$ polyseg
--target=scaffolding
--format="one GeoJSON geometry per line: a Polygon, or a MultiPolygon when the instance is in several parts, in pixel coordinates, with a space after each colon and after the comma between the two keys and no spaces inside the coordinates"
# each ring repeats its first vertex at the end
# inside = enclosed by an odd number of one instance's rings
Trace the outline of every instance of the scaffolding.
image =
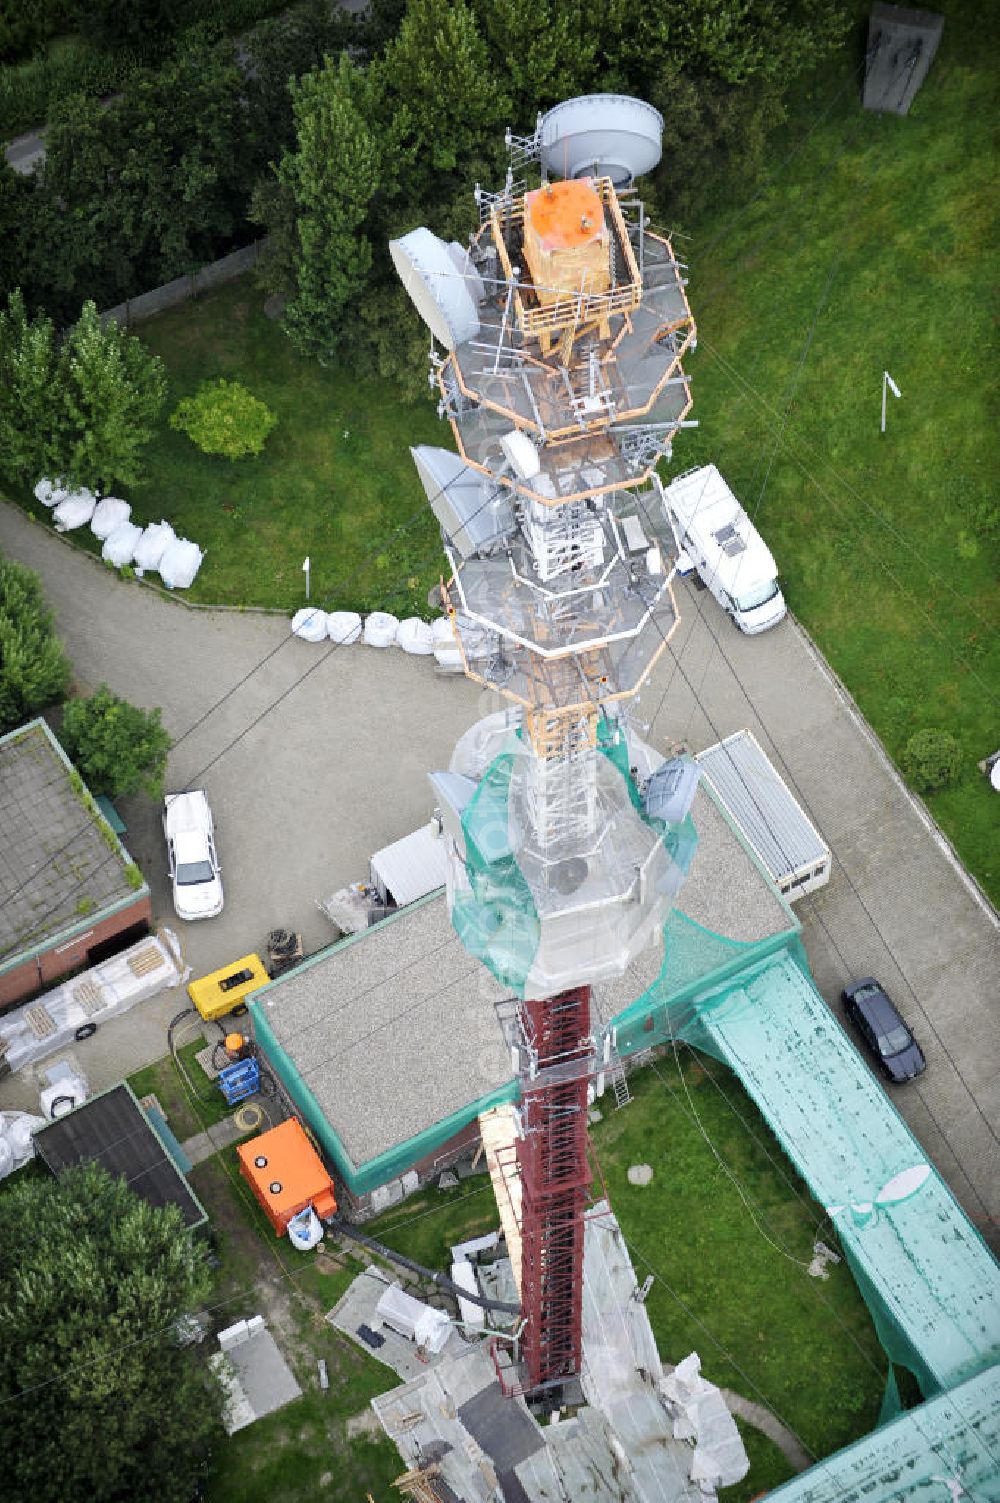
{"type": "MultiPolygon", "coordinates": [[[[462,458],[423,449],[414,458],[442,531],[451,575],[441,594],[469,678],[498,690],[515,708],[504,741],[468,775],[466,747],[434,787],[458,801],[443,812],[449,852],[448,897],[452,921],[465,947],[519,998],[520,1128],[517,1145],[521,1207],[524,1382],[532,1392],[573,1379],[580,1371],[583,1216],[589,1182],[586,1135],[588,1082],[596,1069],[589,1008],[591,983],[622,976],[635,956],[658,938],[691,858],[694,834],[682,811],[671,826],[646,814],[626,743],[623,707],[646,679],[679,622],[673,588],[676,548],[655,466],[687,419],[692,397],[681,359],[697,338],[680,265],[667,238],[653,234],[634,193],[623,208],[612,175],[591,168],[551,181],[541,118],[534,137],[506,137],[511,164],[500,192],[475,191],[479,222],[466,251],[417,229],[391,246],[393,259],[417,307],[449,351],[430,371],[462,458]],[[451,474],[456,486],[445,500],[439,478],[451,474]]],[[[607,96],[608,150],[637,119],[662,121],[647,105],[607,96]]]]}

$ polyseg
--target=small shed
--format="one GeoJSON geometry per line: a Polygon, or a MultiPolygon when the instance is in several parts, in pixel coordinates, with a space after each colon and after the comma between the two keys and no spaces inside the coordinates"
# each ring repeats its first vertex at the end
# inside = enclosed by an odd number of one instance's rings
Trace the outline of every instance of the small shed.
{"type": "Polygon", "coordinates": [[[96,1096],[34,1134],[35,1149],[51,1171],[58,1176],[79,1163],[97,1163],[114,1176],[123,1177],[137,1195],[155,1207],[177,1205],[189,1230],[207,1222],[207,1213],[191,1189],[175,1157],[176,1141],[171,1133],[162,1138],[125,1081],[96,1096]]]}
{"type": "Polygon", "coordinates": [[[374,854],[370,859],[371,880],[382,902],[391,907],[404,907],[443,887],[446,882],[447,869],[445,845],[436,822],[431,822],[374,854]]]}
{"type": "Polygon", "coordinates": [[[790,902],[825,885],[829,881],[831,860],[830,850],[750,731],[742,729],[698,754],[696,761],[736,827],[778,888],[790,902]]]}
{"type": "Polygon", "coordinates": [[[290,1118],[278,1126],[237,1147],[240,1168],[278,1236],[282,1235],[293,1217],[311,1205],[320,1219],[334,1216],[337,1207],[331,1178],[298,1120],[290,1118]]]}

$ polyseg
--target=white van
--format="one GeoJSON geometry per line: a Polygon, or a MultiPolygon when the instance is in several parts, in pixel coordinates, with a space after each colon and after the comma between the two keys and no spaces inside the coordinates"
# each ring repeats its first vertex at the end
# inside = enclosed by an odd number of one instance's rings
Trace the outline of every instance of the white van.
{"type": "Polygon", "coordinates": [[[781,621],[787,610],[778,583],[774,558],[715,465],[709,465],[684,472],[665,487],[664,496],[680,549],[688,554],[703,582],[742,632],[756,635],[781,621]]]}

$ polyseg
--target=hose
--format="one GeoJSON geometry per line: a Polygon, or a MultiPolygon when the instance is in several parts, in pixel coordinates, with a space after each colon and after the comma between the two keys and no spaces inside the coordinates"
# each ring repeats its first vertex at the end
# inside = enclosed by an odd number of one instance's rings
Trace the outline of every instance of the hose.
{"type": "Polygon", "coordinates": [[[446,1275],[428,1268],[410,1259],[364,1233],[340,1218],[334,1218],[329,1224],[335,1232],[368,1247],[431,1282],[438,1288],[489,1310],[495,1310],[506,1314],[521,1315],[520,1305],[507,1303],[471,1292],[455,1283],[446,1275]]]}

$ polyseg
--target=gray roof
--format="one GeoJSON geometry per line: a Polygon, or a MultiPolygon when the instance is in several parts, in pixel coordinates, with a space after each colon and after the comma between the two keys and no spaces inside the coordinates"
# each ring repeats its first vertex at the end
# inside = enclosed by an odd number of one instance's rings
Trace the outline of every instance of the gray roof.
{"type": "Polygon", "coordinates": [[[44,721],[36,720],[0,739],[0,969],[8,969],[26,952],[47,946],[72,930],[94,923],[103,913],[137,894],[126,878],[126,855],[105,823],[85,804],[82,785],[77,792],[70,764],[44,721]]]}
{"type": "Polygon", "coordinates": [[[495,1005],[508,994],[482,965],[467,954],[452,927],[445,898],[439,894],[414,905],[330,949],[271,985],[255,1005],[300,1074],[356,1166],[390,1149],[511,1080],[510,1058],[496,1020],[495,1005]]]}
{"type": "Polygon", "coordinates": [[[829,849],[749,730],[735,733],[697,755],[697,759],[705,776],[712,785],[740,830],[777,882],[829,856],[829,849]]]}
{"type": "Polygon", "coordinates": [[[188,1228],[203,1224],[207,1214],[126,1083],[121,1083],[97,1096],[38,1131],[34,1137],[34,1145],[49,1168],[58,1175],[81,1163],[97,1163],[113,1176],[123,1177],[137,1195],[156,1208],[177,1205],[188,1228]]]}
{"type": "MultiPolygon", "coordinates": [[[[369,1161],[504,1085],[511,1080],[511,1062],[496,1016],[496,1003],[509,996],[486,968],[467,954],[452,927],[444,894],[436,894],[333,947],[270,985],[253,1004],[301,1076],[355,1165],[369,1161]]],[[[752,942],[799,928],[785,903],[747,852],[709,792],[700,788],[691,812],[700,838],[690,873],[677,906],[699,924],[734,939],[752,942]]],[[[650,947],[624,977],[594,988],[594,1019],[604,1021],[626,1008],[653,983],[663,961],[662,947],[650,947]]],[[[717,963],[713,949],[705,965],[717,963]]]]}

